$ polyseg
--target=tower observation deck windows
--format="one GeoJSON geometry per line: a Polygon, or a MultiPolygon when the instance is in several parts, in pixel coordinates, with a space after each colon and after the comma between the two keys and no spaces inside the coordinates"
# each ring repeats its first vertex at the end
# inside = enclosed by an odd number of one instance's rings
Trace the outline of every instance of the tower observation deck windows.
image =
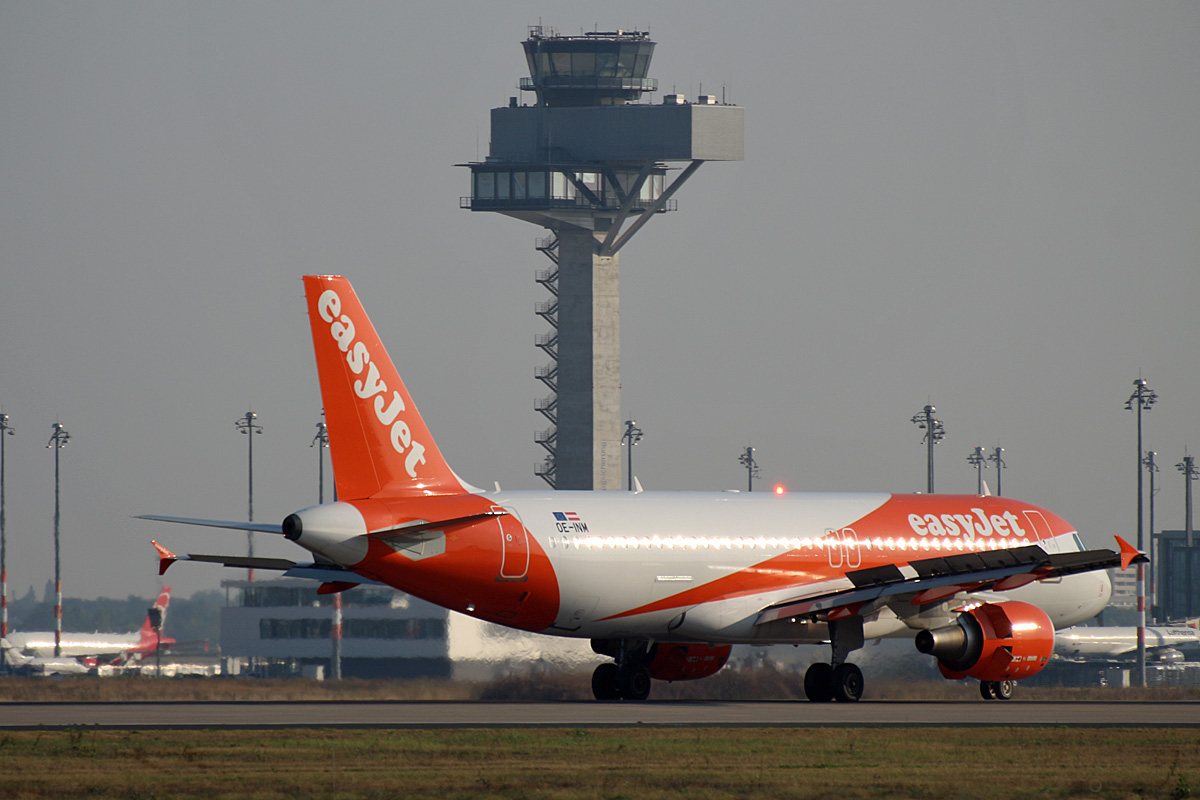
{"type": "Polygon", "coordinates": [[[537,78],[644,78],[648,70],[653,46],[648,48],[643,44],[613,44],[587,41],[578,44],[588,49],[555,50],[550,52],[543,50],[530,59],[533,73],[537,78]]]}
{"type": "MultiPolygon", "coordinates": [[[[544,206],[563,207],[594,206],[594,199],[599,201],[601,208],[619,208],[625,191],[619,191],[606,174],[596,171],[508,169],[482,169],[473,173],[471,208],[544,206]]],[[[637,199],[645,203],[653,202],[664,192],[665,174],[657,172],[647,176],[637,193],[637,199]]],[[[618,171],[616,177],[621,187],[631,188],[637,177],[637,173],[618,171]]]]}

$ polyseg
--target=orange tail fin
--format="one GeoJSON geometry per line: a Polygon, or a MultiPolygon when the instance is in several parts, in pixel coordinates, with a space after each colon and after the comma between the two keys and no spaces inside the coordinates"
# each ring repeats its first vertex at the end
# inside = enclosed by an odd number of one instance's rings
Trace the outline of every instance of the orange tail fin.
{"type": "Polygon", "coordinates": [[[338,499],[349,500],[378,496],[417,496],[460,493],[466,490],[444,460],[348,280],[340,276],[304,276],[304,280],[320,386],[323,399],[338,499]]]}

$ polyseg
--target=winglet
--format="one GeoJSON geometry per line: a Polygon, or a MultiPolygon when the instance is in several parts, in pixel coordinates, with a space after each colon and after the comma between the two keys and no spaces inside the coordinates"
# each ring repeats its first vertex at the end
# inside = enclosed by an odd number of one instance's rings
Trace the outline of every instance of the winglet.
{"type": "Polygon", "coordinates": [[[1131,563],[1143,563],[1148,561],[1148,558],[1120,536],[1114,536],[1120,548],[1121,570],[1127,569],[1131,563]]]}
{"type": "Polygon", "coordinates": [[[163,575],[167,570],[179,557],[156,541],[152,539],[152,543],[159,555],[159,574],[163,575]]]}

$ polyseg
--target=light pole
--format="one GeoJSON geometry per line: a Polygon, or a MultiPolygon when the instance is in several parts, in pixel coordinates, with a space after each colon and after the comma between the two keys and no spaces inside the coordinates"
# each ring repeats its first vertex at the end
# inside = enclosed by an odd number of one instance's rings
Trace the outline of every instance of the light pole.
{"type": "Polygon", "coordinates": [[[1193,562],[1192,548],[1193,544],[1192,484],[1200,475],[1197,471],[1194,462],[1194,457],[1186,455],[1186,451],[1182,462],[1176,465],[1177,469],[1184,475],[1185,485],[1185,513],[1186,551],[1185,569],[1186,589],[1186,601],[1187,617],[1191,618],[1194,613],[1194,606],[1193,599],[1194,591],[1192,566],[1193,562]]]}
{"type": "Polygon", "coordinates": [[[926,432],[923,440],[927,445],[927,493],[934,494],[934,446],[945,437],[945,429],[941,420],[934,418],[936,408],[932,405],[926,405],[921,412],[913,416],[911,421],[926,432]]]}
{"type": "Polygon", "coordinates": [[[1149,607],[1153,619],[1157,615],[1153,612],[1156,606],[1156,588],[1154,566],[1156,562],[1155,541],[1155,496],[1157,491],[1155,485],[1155,475],[1159,470],[1156,461],[1157,452],[1148,450],[1142,463],[1146,468],[1149,478],[1148,534],[1150,545],[1149,555],[1150,560],[1147,566],[1147,583],[1149,587],[1149,607]]]}
{"type": "MultiPolygon", "coordinates": [[[[333,618],[331,626],[331,679],[339,681],[342,677],[342,632],[343,622],[342,617],[343,601],[341,592],[335,592],[333,596],[333,618]]],[[[318,498],[319,504],[324,504],[324,452],[329,446],[329,439],[327,425],[323,419],[316,424],[317,432],[309,447],[317,447],[318,459],[318,479],[319,485],[318,498]]]]}
{"type": "Polygon", "coordinates": [[[55,460],[55,495],[54,528],[55,586],[55,645],[54,654],[57,659],[61,656],[62,616],[62,601],[60,555],[60,466],[59,451],[66,446],[71,437],[64,426],[57,422],[52,425],[53,434],[46,448],[54,448],[55,460]]]}
{"type": "MultiPolygon", "coordinates": [[[[255,422],[257,415],[252,411],[247,411],[245,415],[236,421],[235,426],[239,432],[248,436],[248,521],[253,522],[253,434],[262,434],[263,428],[255,422]]],[[[248,558],[254,558],[253,532],[247,529],[248,545],[248,558]]],[[[248,570],[248,581],[254,581],[255,572],[252,566],[248,570]]]]}
{"type": "Polygon", "coordinates": [[[633,491],[633,479],[632,454],[633,447],[637,445],[643,437],[643,432],[637,425],[636,420],[627,420],[625,423],[625,430],[622,436],[621,442],[622,446],[627,446],[627,476],[628,490],[633,491]]]}
{"type": "Polygon", "coordinates": [[[1002,455],[1004,448],[1000,447],[995,447],[992,453],[988,455],[987,460],[991,463],[995,463],[997,472],[997,496],[1002,496],[1001,469],[1006,468],[1006,464],[1003,460],[1002,455]]]}
{"type": "Polygon", "coordinates": [[[976,446],[973,451],[967,458],[968,463],[970,463],[972,467],[976,469],[977,475],[977,493],[980,497],[984,494],[982,473],[984,464],[986,460],[984,453],[984,449],[980,446],[976,446]]]}
{"type": "Polygon", "coordinates": [[[755,447],[747,446],[744,451],[738,458],[739,463],[745,466],[748,472],[748,491],[753,492],[753,479],[760,477],[760,468],[754,458],[755,447]]]}
{"type": "MultiPolygon", "coordinates": [[[[1137,427],[1137,546],[1138,552],[1144,552],[1144,500],[1142,458],[1143,449],[1142,412],[1151,408],[1159,397],[1150,389],[1144,379],[1139,378],[1134,381],[1135,389],[1125,404],[1125,409],[1136,411],[1137,427]]],[[[1145,654],[1145,573],[1144,564],[1139,562],[1137,566],[1137,612],[1138,616],[1137,639],[1137,648],[1138,682],[1140,687],[1146,687],[1145,654]]]]}
{"type": "Polygon", "coordinates": [[[14,435],[14,431],[9,424],[9,414],[0,413],[0,637],[8,637],[8,609],[7,586],[6,550],[5,491],[5,457],[4,453],[5,435],[14,435]]]}
{"type": "MultiPolygon", "coordinates": [[[[319,504],[324,504],[324,452],[329,446],[329,437],[326,423],[323,420],[316,423],[317,432],[309,447],[318,447],[318,464],[319,490],[318,494],[319,504]]],[[[323,410],[321,415],[324,416],[323,410]]]]}

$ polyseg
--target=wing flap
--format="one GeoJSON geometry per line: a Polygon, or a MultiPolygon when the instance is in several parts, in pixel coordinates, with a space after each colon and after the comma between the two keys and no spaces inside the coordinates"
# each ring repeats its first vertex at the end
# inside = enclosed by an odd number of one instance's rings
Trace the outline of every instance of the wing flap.
{"type": "Polygon", "coordinates": [[[756,624],[760,625],[786,618],[827,614],[844,607],[860,608],[869,601],[898,596],[910,596],[916,601],[951,598],[958,590],[987,591],[1000,587],[1011,588],[1032,581],[1121,566],[1125,562],[1139,563],[1148,560],[1141,553],[1131,558],[1128,553],[1102,549],[1049,555],[1038,545],[1024,547],[915,560],[904,566],[890,565],[846,572],[853,588],[798,597],[769,606],[760,612],[756,624]]]}

